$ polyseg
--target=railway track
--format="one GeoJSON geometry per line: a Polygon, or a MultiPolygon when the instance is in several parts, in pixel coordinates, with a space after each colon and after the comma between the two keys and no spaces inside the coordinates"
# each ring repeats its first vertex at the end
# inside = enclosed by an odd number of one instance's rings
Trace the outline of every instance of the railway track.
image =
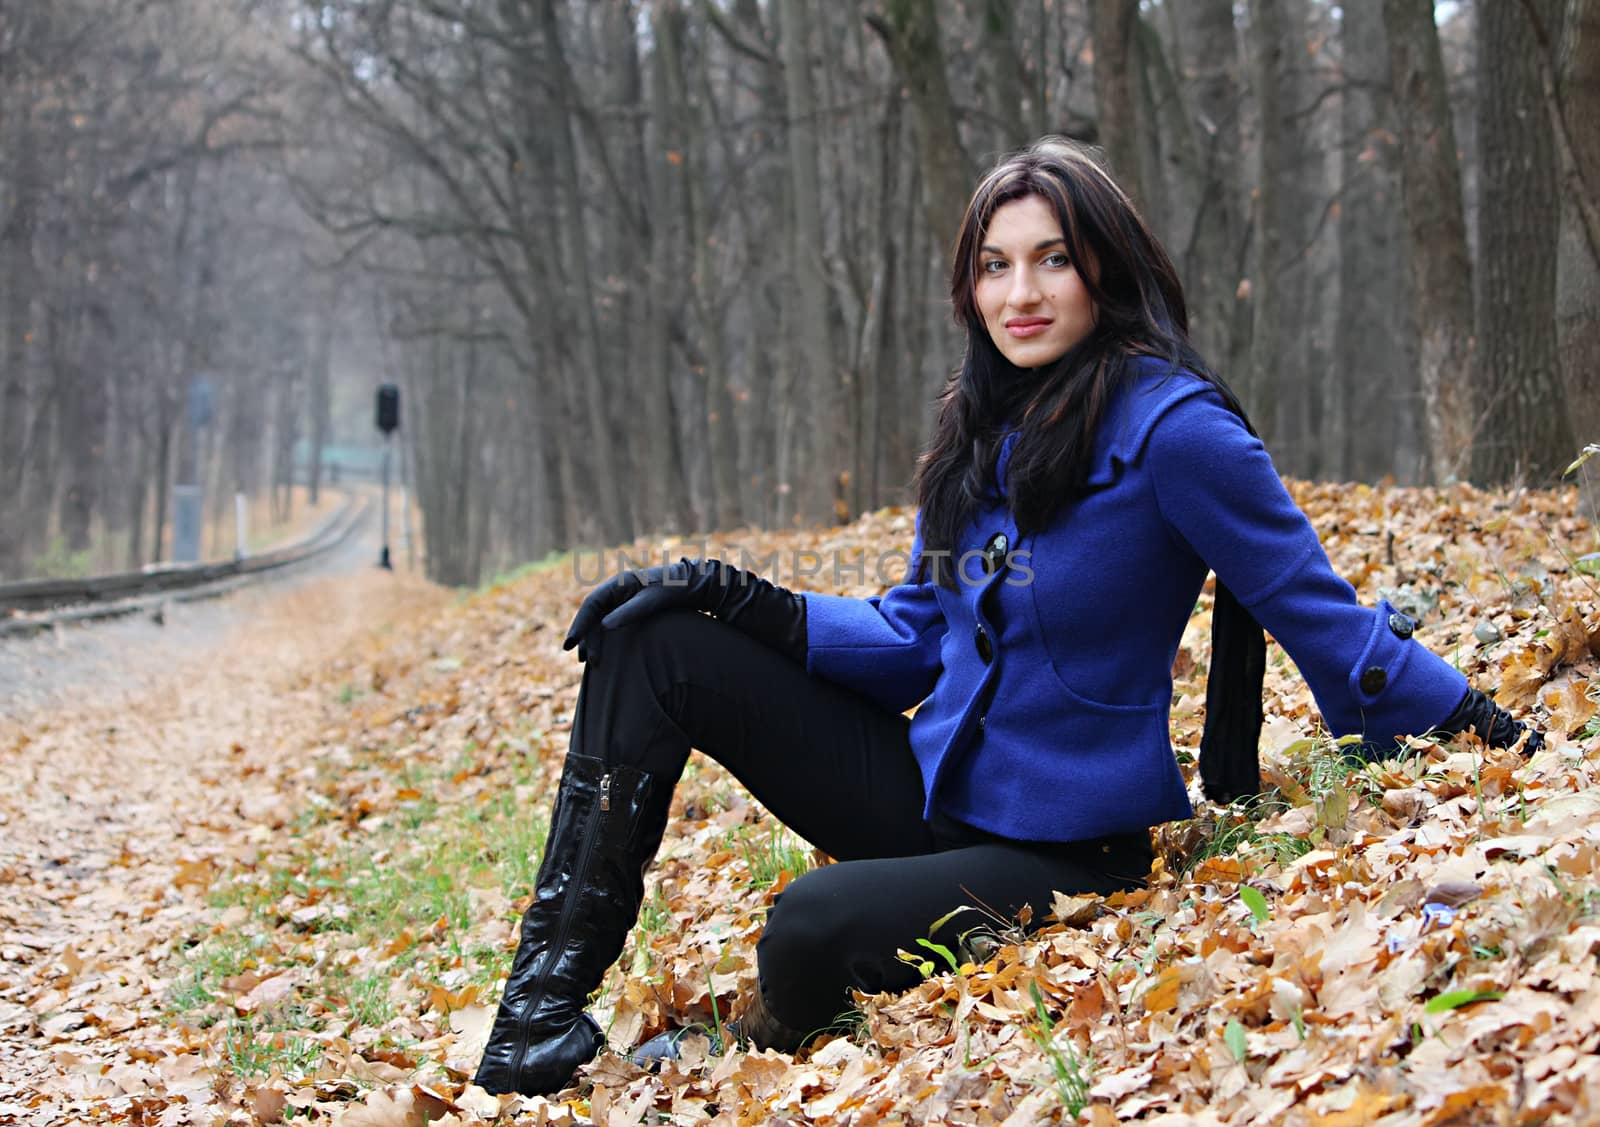
{"type": "Polygon", "coordinates": [[[308,537],[272,551],[236,560],[185,565],[161,565],[135,571],[68,580],[32,580],[0,585],[0,638],[26,636],[49,630],[60,624],[88,622],[156,611],[165,603],[191,601],[220,596],[287,568],[324,557],[344,543],[370,515],[376,503],[370,496],[349,494],[343,505],[308,537]]]}

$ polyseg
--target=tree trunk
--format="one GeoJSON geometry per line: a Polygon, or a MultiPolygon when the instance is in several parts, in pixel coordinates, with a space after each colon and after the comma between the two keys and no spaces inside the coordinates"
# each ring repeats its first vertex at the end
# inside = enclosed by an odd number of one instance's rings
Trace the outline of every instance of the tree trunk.
{"type": "Polygon", "coordinates": [[[130,461],[133,471],[127,484],[128,534],[126,553],[123,563],[127,569],[132,570],[144,565],[144,534],[146,518],[148,484],[151,478],[151,451],[149,442],[142,441],[134,448],[137,452],[135,458],[130,461]]]}
{"type": "Polygon", "coordinates": [[[151,561],[158,562],[166,558],[166,532],[169,502],[172,488],[173,431],[178,422],[178,411],[171,388],[163,388],[160,394],[159,413],[156,425],[158,429],[155,453],[155,513],[152,530],[151,561]]]}
{"type": "MultiPolygon", "coordinates": [[[[607,284],[620,292],[613,307],[628,311],[618,331],[605,334],[600,341],[608,368],[618,373],[619,385],[637,389],[638,403],[614,404],[612,426],[632,437],[634,487],[625,491],[633,504],[633,523],[638,529],[662,530],[691,528],[692,515],[675,505],[689,495],[684,466],[673,458],[679,447],[670,431],[669,370],[665,334],[668,320],[681,321],[683,291],[692,282],[662,253],[679,229],[667,213],[662,187],[670,168],[679,180],[685,175],[677,110],[658,96],[649,99],[655,110],[647,112],[640,55],[643,44],[637,28],[638,13],[631,1],[590,6],[586,13],[600,24],[600,44],[585,53],[602,62],[604,104],[627,110],[613,128],[588,137],[589,144],[603,148],[614,162],[646,172],[639,201],[616,201],[627,220],[598,224],[607,284]],[[654,150],[646,146],[646,125],[653,118],[656,124],[654,150]],[[634,370],[640,374],[635,381],[622,376],[634,370]],[[641,258],[648,263],[648,271],[639,270],[641,258]]],[[[660,37],[674,21],[681,27],[682,14],[673,0],[651,10],[651,28],[659,62],[682,44],[663,44],[660,37]]],[[[657,65],[657,92],[663,66],[657,65]]]]}
{"type": "MultiPolygon", "coordinates": [[[[1497,484],[1525,477],[1532,485],[1552,483],[1574,456],[1573,435],[1562,392],[1555,336],[1556,254],[1560,218],[1554,142],[1541,91],[1535,55],[1539,46],[1520,3],[1481,4],[1477,13],[1478,117],[1480,168],[1478,227],[1476,394],[1480,423],[1474,440],[1472,466],[1477,479],[1497,484]]],[[[1558,0],[1534,0],[1547,28],[1557,26],[1558,0]]]]}
{"type": "Polygon", "coordinates": [[[0,136],[16,155],[10,184],[0,183],[0,207],[4,208],[0,225],[0,578],[20,579],[24,563],[24,529],[29,517],[22,508],[30,404],[29,377],[32,356],[33,300],[36,290],[34,251],[37,204],[36,149],[29,109],[25,104],[8,123],[9,107],[0,104],[0,136]]]}
{"type": "Polygon", "coordinates": [[[1166,247],[1173,245],[1175,230],[1175,211],[1169,175],[1182,160],[1177,151],[1185,124],[1181,119],[1182,106],[1160,37],[1154,28],[1136,13],[1133,22],[1133,49],[1130,57],[1135,83],[1135,124],[1138,159],[1139,208],[1146,221],[1166,247]]]}
{"type": "Polygon", "coordinates": [[[844,413],[828,303],[826,266],[821,257],[824,244],[818,165],[819,143],[807,45],[809,12],[806,0],[783,0],[781,40],[788,111],[788,142],[793,209],[791,225],[795,289],[794,352],[801,365],[797,389],[804,387],[804,397],[784,405],[803,410],[806,429],[812,437],[809,463],[805,468],[801,511],[808,520],[821,520],[829,511],[837,476],[845,467],[840,458],[844,435],[844,413]]]}
{"type": "MultiPolygon", "coordinates": [[[[297,439],[297,423],[300,416],[299,405],[299,374],[296,366],[280,373],[274,424],[273,468],[274,520],[282,524],[293,518],[294,450],[297,439]]],[[[199,438],[197,433],[193,439],[198,444],[199,438]]]]}
{"type": "Polygon", "coordinates": [[[330,307],[317,316],[308,371],[308,412],[309,454],[308,503],[314,507],[320,505],[323,470],[323,451],[328,441],[331,422],[331,364],[336,308],[330,297],[330,307]]]}
{"type": "Polygon", "coordinates": [[[1341,28],[1342,76],[1346,84],[1341,96],[1341,206],[1336,222],[1340,252],[1334,374],[1330,382],[1329,439],[1323,473],[1332,480],[1373,479],[1396,469],[1403,481],[1414,480],[1420,452],[1416,406],[1417,390],[1414,340],[1409,322],[1398,185],[1394,170],[1392,111],[1387,93],[1388,49],[1380,12],[1373,5],[1347,5],[1341,28]]]}
{"type": "MultiPolygon", "coordinates": [[[[1600,443],[1600,257],[1585,230],[1584,208],[1600,205],[1600,129],[1594,126],[1600,119],[1600,0],[1572,0],[1567,14],[1559,82],[1563,114],[1571,141],[1573,169],[1562,202],[1557,271],[1556,325],[1567,403],[1577,444],[1600,443]],[[1586,192],[1588,201],[1574,197],[1586,192]]],[[[1585,476],[1593,516],[1600,516],[1600,471],[1591,469],[1585,476]]]]}
{"type": "Polygon", "coordinates": [[[1167,8],[1176,26],[1177,50],[1190,107],[1187,112],[1196,149],[1191,177],[1197,199],[1184,241],[1173,248],[1189,295],[1191,336],[1204,354],[1240,389],[1248,385],[1252,307],[1249,287],[1241,285],[1250,270],[1247,255],[1253,233],[1241,203],[1241,149],[1239,121],[1242,96],[1238,79],[1240,58],[1231,0],[1195,0],[1167,8]]]}
{"type": "Polygon", "coordinates": [[[935,0],[888,0],[884,16],[869,21],[883,40],[909,96],[923,185],[923,206],[936,244],[947,254],[956,239],[974,178],[971,161],[962,145],[956,125],[956,114],[947,76],[935,0]]]}
{"type": "MultiPolygon", "coordinates": [[[[651,414],[659,416],[664,493],[656,511],[673,514],[678,531],[686,532],[696,526],[687,467],[670,394],[671,322],[682,326],[689,308],[695,307],[702,337],[713,336],[718,328],[704,316],[704,294],[714,283],[703,189],[709,172],[697,110],[688,95],[686,18],[676,3],[659,5],[653,12],[656,46],[654,103],[660,139],[654,163],[659,190],[652,241],[656,291],[664,298],[653,312],[652,336],[661,356],[648,359],[660,371],[659,398],[652,397],[651,414]]],[[[697,378],[709,400],[708,410],[690,422],[695,433],[705,434],[704,450],[710,497],[705,512],[712,526],[729,529],[738,523],[737,472],[730,462],[732,417],[721,359],[702,363],[697,378]]]]}
{"type": "Polygon", "coordinates": [[[1284,355],[1284,296],[1277,281],[1284,260],[1285,178],[1292,173],[1285,160],[1285,93],[1283,79],[1283,0],[1250,0],[1250,39],[1256,102],[1260,115],[1256,212],[1256,250],[1252,289],[1254,308],[1250,378],[1242,400],[1259,433],[1269,443],[1280,432],[1279,387],[1284,355]]]}
{"type": "Polygon", "coordinates": [[[1431,0],[1384,0],[1385,30],[1389,41],[1391,86],[1399,136],[1400,167],[1407,236],[1407,253],[1419,342],[1419,378],[1432,475],[1437,480],[1449,480],[1465,472],[1475,417],[1469,381],[1473,358],[1473,289],[1462,207],[1461,178],[1444,70],[1431,0]]]}
{"type": "MultiPolygon", "coordinates": [[[[100,504],[100,485],[106,456],[107,390],[102,366],[85,355],[86,347],[81,343],[71,349],[76,354],[56,369],[62,420],[60,430],[66,480],[58,516],[67,551],[74,553],[88,551],[91,546],[91,526],[100,504]]],[[[91,315],[86,311],[76,318],[84,335],[91,333],[91,315]]]]}
{"type": "MultiPolygon", "coordinates": [[[[786,270],[770,270],[750,290],[746,314],[752,322],[777,330],[753,334],[739,343],[722,316],[706,319],[718,336],[717,351],[723,356],[731,379],[742,342],[743,393],[739,413],[743,522],[768,527],[786,523],[791,500],[787,478],[791,429],[783,419],[784,392],[792,366],[790,349],[791,291],[786,270]]],[[[759,167],[751,173],[752,192],[737,194],[738,224],[747,231],[762,231],[766,247],[771,247],[773,230],[788,238],[792,191],[781,153],[785,140],[780,130],[764,130],[753,148],[759,167]]],[[[730,81],[753,90],[757,111],[766,121],[781,123],[785,114],[781,61],[770,49],[754,62],[741,56],[730,61],[730,81]]],[[[709,73],[702,71],[702,105],[711,135],[722,139],[725,166],[736,164],[735,151],[727,138],[731,130],[717,118],[719,108],[709,73]]],[[[759,0],[733,0],[740,31],[752,41],[764,46],[771,40],[759,0]]]]}
{"type": "Polygon", "coordinates": [[[881,423],[886,387],[892,385],[892,374],[885,365],[889,323],[898,315],[900,303],[896,301],[900,276],[894,242],[893,206],[901,194],[897,185],[900,172],[895,162],[899,145],[900,103],[896,97],[885,107],[885,116],[876,133],[878,159],[876,181],[878,188],[871,228],[873,239],[873,270],[855,353],[853,388],[856,394],[854,409],[854,507],[863,512],[881,504],[876,471],[878,449],[882,444],[881,423]]]}
{"type": "Polygon", "coordinates": [[[1099,136],[1115,177],[1136,203],[1144,202],[1146,194],[1141,175],[1139,122],[1137,104],[1136,43],[1135,34],[1138,18],[1138,0],[1091,0],[1091,26],[1094,43],[1093,72],[1099,118],[1099,136]]]}
{"type": "Polygon", "coordinates": [[[1281,50],[1284,127],[1281,154],[1286,163],[1280,200],[1284,257],[1275,279],[1281,298],[1279,310],[1284,378],[1280,380],[1280,400],[1288,398],[1279,416],[1293,422],[1280,429],[1280,435],[1293,435],[1292,471],[1312,480],[1323,476],[1320,451],[1327,387],[1341,375],[1333,371],[1328,343],[1333,327],[1333,302],[1312,300],[1335,280],[1335,249],[1323,237],[1328,227],[1318,220],[1332,204],[1328,154],[1334,145],[1323,117],[1316,112],[1322,91],[1313,79],[1319,33],[1311,21],[1323,8],[1309,0],[1284,0],[1285,23],[1281,50]]]}
{"type": "Polygon", "coordinates": [[[574,137],[572,106],[564,101],[582,89],[570,72],[561,42],[555,0],[541,0],[539,11],[540,30],[552,69],[560,120],[547,128],[553,147],[553,172],[562,221],[559,225],[562,259],[568,266],[568,307],[575,319],[576,358],[584,392],[590,445],[589,460],[606,538],[613,543],[631,540],[634,534],[630,512],[622,491],[627,460],[621,455],[625,445],[614,441],[609,420],[610,392],[621,387],[620,374],[605,371],[600,362],[599,327],[595,317],[595,289],[589,266],[590,254],[586,226],[585,196],[580,183],[574,137]]]}
{"type": "Polygon", "coordinates": [[[997,151],[1013,150],[1032,141],[1038,132],[1030,106],[1026,105],[1023,64],[1018,52],[1017,0],[980,0],[977,14],[981,24],[981,47],[977,58],[982,84],[991,111],[988,132],[991,139],[990,148],[997,151]]]}
{"type": "MultiPolygon", "coordinates": [[[[915,460],[929,432],[929,406],[933,397],[923,374],[927,351],[942,352],[945,340],[956,333],[952,319],[931,308],[936,303],[907,302],[892,323],[884,348],[882,369],[893,373],[890,433],[882,457],[884,468],[880,476],[888,503],[905,504],[910,500],[907,488],[915,467],[915,460]]],[[[897,245],[906,268],[902,276],[908,293],[938,287],[943,280],[943,255],[938,253],[931,231],[917,221],[915,202],[920,192],[919,171],[914,159],[915,139],[905,129],[895,158],[904,172],[900,196],[893,209],[899,217],[897,245]]]]}

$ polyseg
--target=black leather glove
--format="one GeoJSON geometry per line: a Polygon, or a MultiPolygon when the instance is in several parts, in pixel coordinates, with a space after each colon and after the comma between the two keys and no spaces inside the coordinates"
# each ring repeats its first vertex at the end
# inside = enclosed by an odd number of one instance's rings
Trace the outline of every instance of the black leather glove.
{"type": "MultiPolygon", "coordinates": [[[[1524,731],[1531,732],[1522,752],[1529,757],[1544,746],[1543,734],[1518,721],[1479,690],[1469,687],[1459,704],[1447,718],[1430,730],[1433,734],[1452,736],[1471,729],[1489,746],[1505,748],[1514,745],[1524,731]]],[[[1367,761],[1381,760],[1403,755],[1407,746],[1399,740],[1383,742],[1369,740],[1349,746],[1346,753],[1367,761]]]]}
{"type": "Polygon", "coordinates": [[[1513,718],[1510,713],[1495,704],[1493,700],[1477,689],[1469,687],[1462,700],[1449,717],[1436,727],[1435,731],[1447,735],[1454,735],[1472,729],[1489,746],[1503,748],[1513,746],[1525,731],[1530,733],[1523,753],[1530,756],[1542,748],[1544,744],[1542,733],[1513,718]]]}
{"type": "Polygon", "coordinates": [[[801,596],[757,576],[714,559],[696,560],[682,558],[676,563],[624,571],[596,587],[582,603],[564,639],[563,649],[578,647],[579,661],[587,661],[592,650],[598,653],[599,630],[616,629],[668,608],[680,607],[702,611],[737,628],[802,664],[807,656],[805,604],[801,596]]]}

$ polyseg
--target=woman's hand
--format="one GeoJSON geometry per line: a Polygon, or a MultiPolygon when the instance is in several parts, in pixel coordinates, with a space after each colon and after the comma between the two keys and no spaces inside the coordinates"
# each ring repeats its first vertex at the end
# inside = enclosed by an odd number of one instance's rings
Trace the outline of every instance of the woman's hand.
{"type": "Polygon", "coordinates": [[[1529,734],[1522,753],[1529,756],[1543,748],[1544,742],[1542,733],[1519,721],[1479,690],[1470,687],[1453,713],[1434,730],[1440,733],[1453,736],[1472,728],[1487,746],[1505,748],[1513,746],[1525,731],[1529,734]]]}
{"type": "MultiPolygon", "coordinates": [[[[1541,732],[1518,720],[1479,690],[1469,687],[1459,704],[1445,720],[1431,729],[1429,735],[1453,736],[1472,729],[1488,747],[1509,748],[1515,745],[1525,731],[1528,736],[1521,753],[1529,757],[1544,747],[1544,738],[1541,732]]],[[[1408,746],[1399,740],[1382,743],[1370,740],[1348,747],[1347,753],[1368,761],[1386,759],[1405,754],[1408,746]]]]}
{"type": "MultiPolygon", "coordinates": [[[[699,567],[698,562],[683,558],[672,564],[622,571],[599,585],[585,598],[571,624],[563,643],[564,651],[578,646],[580,662],[587,659],[585,642],[595,628],[616,629],[674,605],[703,610],[704,591],[693,583],[694,573],[699,567]]],[[[720,568],[719,561],[711,560],[706,563],[720,568]]]]}
{"type": "Polygon", "coordinates": [[[586,661],[600,636],[596,631],[616,630],[666,609],[679,607],[701,611],[728,623],[801,662],[805,660],[805,604],[799,595],[716,559],[698,560],[682,558],[674,563],[624,571],[599,585],[584,599],[562,643],[565,651],[577,647],[580,661],[586,661]]]}

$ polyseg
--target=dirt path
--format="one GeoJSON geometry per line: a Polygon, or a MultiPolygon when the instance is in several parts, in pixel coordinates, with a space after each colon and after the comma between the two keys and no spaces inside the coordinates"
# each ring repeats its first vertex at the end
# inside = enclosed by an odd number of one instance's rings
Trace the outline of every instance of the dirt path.
{"type": "Polygon", "coordinates": [[[173,985],[161,978],[175,938],[206,909],[202,895],[217,859],[251,848],[252,828],[279,825],[289,817],[275,782],[299,767],[317,743],[322,704],[340,688],[318,682],[316,672],[326,660],[374,629],[392,629],[450,597],[418,580],[361,567],[333,577],[306,579],[211,605],[168,632],[150,623],[123,624],[38,651],[10,651],[0,723],[0,1124],[81,1122],[139,1114],[140,1096],[160,1091],[165,1098],[160,1122],[206,1122],[209,1082],[177,1031],[159,1024],[161,1004],[173,985]],[[34,671],[29,686],[18,685],[18,668],[34,671]]]}
{"type": "Polygon", "coordinates": [[[143,612],[123,618],[61,627],[44,635],[0,637],[0,724],[86,701],[109,703],[115,694],[148,693],[170,672],[214,651],[226,634],[259,616],[289,592],[326,578],[353,575],[371,569],[379,554],[375,517],[369,515],[362,526],[330,555],[265,574],[225,597],[162,604],[159,615],[143,612]]]}

